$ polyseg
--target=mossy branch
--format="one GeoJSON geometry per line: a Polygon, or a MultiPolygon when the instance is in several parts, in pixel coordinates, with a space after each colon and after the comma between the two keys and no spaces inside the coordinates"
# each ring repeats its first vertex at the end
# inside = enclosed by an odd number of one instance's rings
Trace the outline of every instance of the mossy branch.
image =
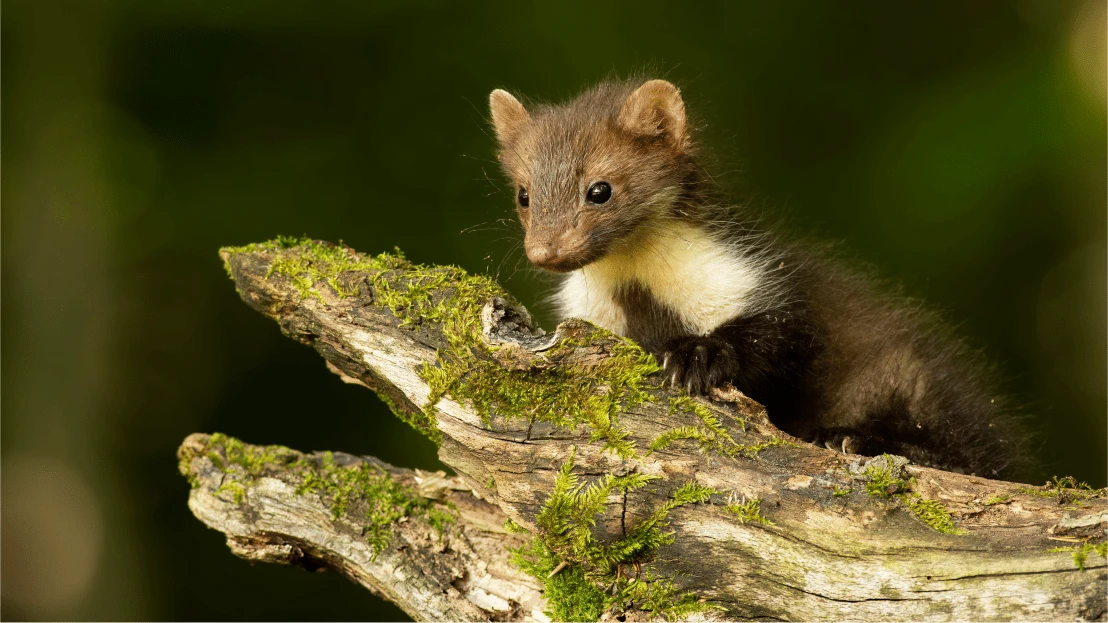
{"type": "MultiPolygon", "coordinates": [[[[439,445],[439,457],[459,474],[452,482],[482,496],[498,528],[483,532],[499,549],[481,559],[507,565],[521,591],[501,609],[455,610],[447,618],[683,618],[851,620],[1102,619],[1106,616],[1104,546],[1108,516],[1106,493],[1063,479],[1041,489],[919,467],[899,457],[853,457],[804,444],[771,426],[760,406],[734,390],[718,392],[709,400],[692,399],[662,385],[656,361],[634,344],[581,321],[566,321],[549,334],[536,327],[527,312],[491,279],[448,267],[417,266],[398,255],[364,256],[344,247],[307,240],[282,240],[221,251],[243,301],[278,322],[284,334],[316,348],[334,372],[376,391],[399,415],[439,445]]],[[[392,488],[375,469],[312,477],[294,460],[256,477],[204,481],[195,466],[219,461],[202,452],[183,471],[202,483],[191,499],[198,516],[242,542],[246,518],[263,516],[270,479],[282,481],[300,505],[286,515],[294,525],[300,512],[307,523],[356,526],[365,558],[353,563],[329,550],[329,541],[298,538],[297,547],[345,571],[403,552],[433,560],[445,554],[434,540],[472,534],[467,516],[392,488]],[[419,526],[425,542],[405,536],[419,526]]],[[[442,618],[443,606],[421,608],[420,600],[385,592],[420,619],[442,618]]],[[[269,455],[262,449],[238,454],[223,467],[235,474],[269,455]]],[[[451,500],[477,503],[475,493],[453,492],[451,500]]],[[[328,460],[321,454],[310,464],[326,473],[328,460]]],[[[473,573],[448,566],[462,584],[473,573]]]]}

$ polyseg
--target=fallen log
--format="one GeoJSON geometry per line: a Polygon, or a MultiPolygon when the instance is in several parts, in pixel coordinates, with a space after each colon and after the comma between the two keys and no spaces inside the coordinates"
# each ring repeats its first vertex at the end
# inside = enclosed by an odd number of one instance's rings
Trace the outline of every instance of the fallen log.
{"type": "Polygon", "coordinates": [[[205,524],[226,533],[233,553],[252,559],[334,568],[395,602],[417,619],[501,620],[677,618],[827,620],[1103,620],[1107,613],[1108,497],[1070,478],[1037,487],[920,467],[896,456],[859,457],[804,444],[772,426],[760,406],[732,388],[698,400],[662,385],[656,362],[632,343],[581,321],[569,320],[547,334],[493,280],[454,268],[416,265],[396,255],[367,256],[323,241],[281,240],[220,251],[243,301],[278,322],[285,335],[314,347],[342,379],[373,389],[403,419],[438,443],[440,459],[458,475],[420,475],[341,454],[308,456],[283,448],[259,448],[221,437],[190,437],[181,448],[181,470],[195,483],[189,506],[205,524]],[[383,478],[397,487],[401,511],[377,500],[383,478]],[[370,490],[356,483],[371,471],[379,480],[370,490]]]}

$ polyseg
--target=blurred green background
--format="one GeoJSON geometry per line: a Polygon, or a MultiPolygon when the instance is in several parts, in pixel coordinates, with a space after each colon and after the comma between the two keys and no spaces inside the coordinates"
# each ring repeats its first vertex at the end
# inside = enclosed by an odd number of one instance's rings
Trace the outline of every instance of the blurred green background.
{"type": "Polygon", "coordinates": [[[1021,0],[1010,2],[492,2],[475,5],[449,1],[292,3],[198,0],[6,1],[2,21],[2,329],[3,619],[398,619],[404,614],[337,575],[241,562],[186,509],[188,486],[176,472],[175,447],[191,431],[223,431],[254,442],[372,454],[398,465],[436,468],[432,445],[393,417],[369,391],[339,382],[312,350],[294,343],[240,302],[215,253],[218,247],[301,233],[375,252],[399,245],[413,259],[496,273],[526,302],[539,311],[544,284],[511,249],[519,237],[509,189],[497,170],[485,117],[486,94],[495,86],[540,99],[562,99],[603,76],[654,64],[679,84],[710,148],[727,164],[719,173],[727,188],[770,211],[786,211],[799,230],[840,241],[946,313],[1003,368],[1014,396],[1041,428],[1042,478],[1068,473],[1099,487],[1106,485],[1106,293],[1105,10],[1103,1],[1021,0]]]}

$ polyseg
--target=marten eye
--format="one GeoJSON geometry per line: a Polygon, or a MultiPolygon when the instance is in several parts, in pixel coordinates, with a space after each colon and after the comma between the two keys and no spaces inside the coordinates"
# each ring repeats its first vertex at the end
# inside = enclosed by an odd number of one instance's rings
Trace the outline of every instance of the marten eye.
{"type": "Polygon", "coordinates": [[[518,203],[522,207],[529,207],[529,195],[526,189],[521,186],[518,191],[517,198],[518,203]]]}
{"type": "Polygon", "coordinates": [[[595,204],[604,204],[611,198],[612,192],[611,186],[606,182],[601,181],[592,184],[588,189],[586,195],[588,202],[595,204]]]}

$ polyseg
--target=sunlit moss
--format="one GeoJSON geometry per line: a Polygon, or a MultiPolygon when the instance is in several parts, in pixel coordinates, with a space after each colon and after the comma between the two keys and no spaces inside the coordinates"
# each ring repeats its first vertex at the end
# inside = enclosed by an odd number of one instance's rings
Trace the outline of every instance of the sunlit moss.
{"type": "Polygon", "coordinates": [[[520,525],[516,522],[511,519],[506,519],[502,526],[505,531],[510,534],[524,533],[528,532],[524,527],[520,525]]]}
{"type": "Polygon", "coordinates": [[[1103,497],[1108,489],[1096,489],[1085,482],[1080,482],[1071,476],[1062,477],[1054,476],[1051,481],[1040,488],[1030,487],[1017,488],[1015,493],[1039,497],[1057,499],[1060,505],[1069,505],[1074,509],[1082,507],[1084,502],[1095,497],[1103,497]]]}
{"type": "Polygon", "coordinates": [[[362,461],[346,466],[335,464],[333,453],[327,452],[316,460],[282,446],[251,446],[238,439],[217,432],[207,438],[204,447],[191,450],[182,456],[179,467],[184,475],[193,477],[191,463],[196,456],[203,456],[226,475],[214,494],[230,493],[237,505],[245,502],[249,484],[268,474],[295,474],[300,480],[296,489],[299,495],[318,494],[328,502],[332,520],[337,520],[348,513],[351,508],[364,506],[365,510],[356,521],[364,527],[365,537],[377,554],[387,546],[391,539],[393,526],[404,517],[421,518],[441,535],[457,518],[453,509],[419,496],[414,489],[395,480],[381,467],[362,461]]]}
{"type": "Polygon", "coordinates": [[[952,535],[965,534],[967,531],[956,528],[949,512],[939,501],[924,499],[917,495],[905,495],[903,499],[910,510],[922,521],[933,529],[939,532],[952,535]]]}
{"type": "Polygon", "coordinates": [[[215,493],[217,496],[224,492],[229,492],[231,493],[236,504],[242,504],[245,498],[246,490],[244,486],[240,482],[232,480],[228,480],[222,484],[216,489],[215,493]]]}
{"type": "Polygon", "coordinates": [[[1108,541],[1098,543],[1084,543],[1076,546],[1053,548],[1047,551],[1054,552],[1070,552],[1075,566],[1081,571],[1085,571],[1085,567],[1089,553],[1095,553],[1108,561],[1108,541]]]}
{"type": "Polygon", "coordinates": [[[608,608],[623,610],[640,606],[664,614],[699,612],[715,607],[701,602],[688,594],[679,595],[673,590],[672,581],[648,576],[632,580],[626,570],[649,560],[659,547],[673,542],[673,532],[667,530],[669,513],[680,506],[707,501],[717,491],[694,482],[685,483],[648,516],[628,528],[625,534],[609,542],[600,542],[591,534],[597,518],[605,512],[608,498],[616,490],[626,493],[641,488],[657,478],[636,474],[620,476],[608,474],[590,483],[582,483],[574,472],[573,452],[560,470],[552,491],[536,518],[537,535],[528,546],[513,551],[513,561],[542,583],[549,603],[548,615],[557,620],[595,620],[608,608]],[[600,591],[601,587],[612,587],[611,591],[600,591]]]}
{"type": "Polygon", "coordinates": [[[317,465],[312,461],[302,461],[299,465],[302,469],[302,480],[297,489],[298,494],[316,493],[329,500],[332,521],[345,515],[355,501],[366,507],[356,522],[363,527],[363,534],[374,550],[375,555],[387,547],[391,539],[393,525],[403,517],[422,517],[440,534],[457,518],[453,515],[426,498],[418,496],[412,489],[397,482],[381,467],[364,462],[346,466],[335,465],[332,452],[324,452],[317,465]]]}
{"type": "Polygon", "coordinates": [[[741,503],[733,502],[725,505],[725,509],[739,519],[740,523],[757,523],[765,525],[774,525],[762,514],[761,507],[761,499],[755,498],[741,503]]]}
{"type": "Polygon", "coordinates": [[[603,330],[581,324],[547,354],[553,365],[523,369],[508,369],[492,358],[479,333],[462,337],[447,335],[452,347],[440,355],[436,365],[425,365],[420,374],[430,387],[430,401],[432,405],[445,395],[468,402],[487,424],[494,415],[507,420],[541,421],[572,429],[584,423],[591,431],[590,441],[602,442],[605,449],[625,458],[636,456],[635,447],[618,423],[618,412],[654,399],[648,391],[657,387],[657,380],[648,378],[660,370],[654,358],[633,343],[603,330]],[[610,356],[593,359],[586,363],[558,355],[570,352],[570,347],[585,347],[591,344],[604,344],[610,348],[610,356]]]}
{"type": "Polygon", "coordinates": [[[876,464],[877,460],[871,460],[871,464],[863,474],[866,478],[865,489],[868,494],[872,496],[888,499],[899,493],[907,491],[909,487],[909,482],[901,477],[901,468],[891,455],[885,454],[881,456],[886,460],[881,464],[876,464]]]}
{"type": "Polygon", "coordinates": [[[901,457],[885,454],[871,460],[869,465],[861,475],[865,480],[865,491],[871,496],[886,499],[896,498],[903,502],[910,512],[926,525],[940,533],[955,535],[967,534],[965,530],[957,528],[949,511],[939,501],[926,499],[912,491],[915,485],[914,479],[904,479],[903,465],[907,461],[901,457]]]}

